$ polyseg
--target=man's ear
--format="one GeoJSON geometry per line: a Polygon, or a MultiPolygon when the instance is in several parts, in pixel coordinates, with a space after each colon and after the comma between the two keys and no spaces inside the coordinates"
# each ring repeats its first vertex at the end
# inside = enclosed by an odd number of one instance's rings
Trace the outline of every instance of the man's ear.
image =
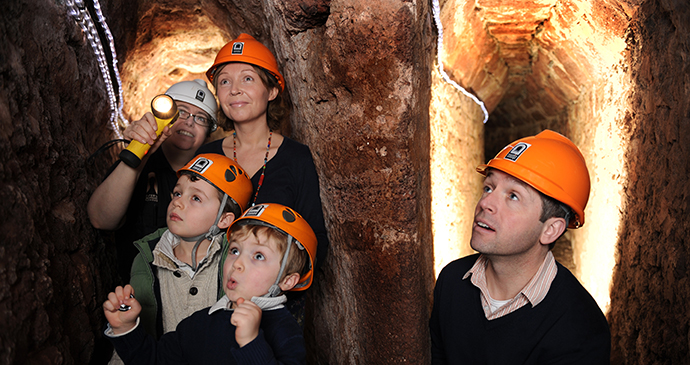
{"type": "Polygon", "coordinates": [[[288,275],[283,279],[279,285],[282,291],[287,291],[295,287],[299,281],[301,276],[297,273],[293,273],[288,275]]]}
{"type": "Polygon", "coordinates": [[[564,218],[553,217],[546,220],[543,227],[540,239],[540,244],[548,245],[552,243],[562,235],[566,228],[566,223],[564,218]]]}
{"type": "Polygon", "coordinates": [[[222,214],[220,219],[217,225],[220,229],[226,229],[234,222],[235,218],[234,213],[230,212],[226,212],[222,214]]]}

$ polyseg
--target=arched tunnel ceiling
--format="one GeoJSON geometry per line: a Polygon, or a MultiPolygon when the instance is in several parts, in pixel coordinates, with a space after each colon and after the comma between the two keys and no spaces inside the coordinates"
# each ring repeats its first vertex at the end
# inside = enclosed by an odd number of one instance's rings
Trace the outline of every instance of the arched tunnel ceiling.
{"type": "Polygon", "coordinates": [[[622,3],[593,0],[574,1],[550,0],[449,0],[442,4],[441,17],[444,33],[442,61],[445,69],[458,83],[476,94],[485,104],[491,115],[490,122],[499,127],[513,127],[536,123],[543,125],[545,120],[558,118],[567,106],[577,101],[585,88],[598,78],[605,68],[609,67],[625,48],[624,34],[629,18],[622,3]]]}

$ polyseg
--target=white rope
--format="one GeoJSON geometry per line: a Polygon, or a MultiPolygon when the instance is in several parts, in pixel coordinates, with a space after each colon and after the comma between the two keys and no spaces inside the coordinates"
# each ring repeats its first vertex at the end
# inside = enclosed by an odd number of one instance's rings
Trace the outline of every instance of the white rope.
{"type": "Polygon", "coordinates": [[[433,12],[434,18],[437,28],[438,35],[437,54],[438,60],[437,60],[439,71],[443,79],[472,100],[478,105],[480,106],[484,114],[484,118],[483,123],[486,123],[488,119],[488,112],[483,102],[458,84],[449,77],[444,70],[443,63],[441,59],[443,51],[443,27],[440,18],[440,11],[439,0],[433,0],[433,12]]]}
{"type": "Polygon", "coordinates": [[[93,0],[95,10],[98,16],[99,22],[103,30],[107,37],[112,57],[112,69],[108,62],[97,29],[83,1],[84,0],[66,0],[66,4],[69,13],[75,20],[80,27],[89,42],[98,62],[99,66],[106,88],[111,113],[109,123],[117,138],[122,138],[122,134],[118,125],[118,121],[122,120],[126,127],[129,123],[122,113],[122,85],[117,65],[117,58],[114,45],[114,40],[100,9],[100,5],[97,0],[93,0]],[[110,72],[112,70],[114,72],[118,86],[119,94],[119,103],[115,93],[113,83],[110,72]]]}
{"type": "Polygon", "coordinates": [[[117,68],[118,61],[113,36],[102,13],[99,1],[97,0],[93,0],[94,8],[100,24],[107,38],[112,57],[112,70],[115,75],[118,87],[118,102],[116,112],[117,118],[123,122],[125,127],[128,126],[129,122],[123,115],[122,109],[123,107],[123,100],[122,84],[118,67],[117,68]]]}

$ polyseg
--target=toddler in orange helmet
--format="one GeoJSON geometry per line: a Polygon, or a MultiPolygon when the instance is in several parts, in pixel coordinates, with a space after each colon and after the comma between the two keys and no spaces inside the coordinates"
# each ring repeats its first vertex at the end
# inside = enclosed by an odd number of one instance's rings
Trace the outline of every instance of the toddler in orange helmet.
{"type": "Polygon", "coordinates": [[[590,191],[590,179],[584,159],[578,148],[567,137],[546,129],[537,135],[518,140],[507,146],[486,164],[479,166],[476,170],[485,176],[482,195],[476,206],[470,245],[479,253],[452,262],[444,267],[437,280],[430,323],[433,364],[463,363],[532,364],[566,363],[595,364],[608,363],[610,354],[610,332],[606,319],[595,301],[569,270],[556,261],[550,250],[557,239],[569,228],[580,228],[585,222],[584,211],[590,191]]]}
{"type": "Polygon", "coordinates": [[[221,285],[225,295],[211,307],[198,311],[181,322],[175,331],[166,333],[157,343],[137,325],[137,316],[141,308],[137,298],[129,297],[134,292],[130,286],[117,289],[103,305],[110,328],[106,331],[118,352],[126,362],[134,360],[151,359],[150,363],[171,361],[195,364],[213,364],[220,363],[239,364],[259,362],[264,363],[301,364],[307,359],[301,327],[283,305],[287,299],[281,292],[292,290],[300,291],[308,288],[312,281],[313,266],[317,243],[316,236],[306,221],[294,210],[279,204],[259,204],[247,210],[228,230],[229,251],[223,266],[224,277],[221,285]]]}

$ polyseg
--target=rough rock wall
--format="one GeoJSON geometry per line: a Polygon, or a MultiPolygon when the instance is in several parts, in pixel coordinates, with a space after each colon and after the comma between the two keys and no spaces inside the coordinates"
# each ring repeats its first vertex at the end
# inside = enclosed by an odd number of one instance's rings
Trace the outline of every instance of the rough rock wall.
{"type": "Polygon", "coordinates": [[[307,340],[311,363],[360,364],[425,363],[429,361],[428,319],[433,278],[429,199],[429,108],[430,68],[433,52],[429,5],[422,1],[310,1],[311,7],[294,6],[299,2],[265,0],[278,58],[283,61],[287,82],[295,108],[292,118],[293,136],[311,147],[320,176],[323,202],[331,243],[331,250],[323,272],[316,278],[309,304],[312,322],[307,325],[307,340]],[[329,9],[329,15],[312,22],[305,21],[298,9],[311,9],[310,14],[320,14],[329,9]]]}
{"type": "MultiPolygon", "coordinates": [[[[139,119],[142,115],[150,110],[150,102],[153,97],[163,92],[173,84],[183,80],[201,79],[208,82],[205,73],[220,49],[229,41],[242,32],[248,33],[264,43],[270,38],[266,35],[266,26],[259,0],[226,1],[208,0],[158,0],[156,1],[142,1],[138,7],[137,16],[131,23],[136,29],[128,35],[132,40],[131,46],[127,47],[126,60],[120,63],[120,71],[123,81],[123,91],[125,102],[123,110],[126,116],[133,120],[139,119]]],[[[226,118],[220,118],[221,124],[226,118]]],[[[272,50],[272,43],[267,44],[272,50]]]]}
{"type": "Polygon", "coordinates": [[[64,5],[48,0],[5,1],[0,17],[0,161],[0,193],[3,204],[0,215],[0,363],[59,364],[88,363],[98,344],[103,323],[101,305],[104,291],[113,286],[112,270],[102,270],[112,265],[102,241],[88,221],[85,207],[94,185],[96,171],[103,171],[107,166],[102,163],[88,164],[86,158],[111,136],[105,129],[109,114],[104,85],[91,49],[64,5]]]}
{"type": "Polygon", "coordinates": [[[690,355],[690,306],[690,248],[687,237],[690,226],[688,215],[690,160],[690,61],[690,4],[680,1],[646,1],[637,11],[629,37],[630,59],[630,71],[635,89],[631,102],[633,109],[626,117],[632,136],[626,160],[629,178],[623,224],[619,246],[617,266],[611,290],[611,309],[609,320],[612,330],[613,364],[686,364],[690,355]]]}

